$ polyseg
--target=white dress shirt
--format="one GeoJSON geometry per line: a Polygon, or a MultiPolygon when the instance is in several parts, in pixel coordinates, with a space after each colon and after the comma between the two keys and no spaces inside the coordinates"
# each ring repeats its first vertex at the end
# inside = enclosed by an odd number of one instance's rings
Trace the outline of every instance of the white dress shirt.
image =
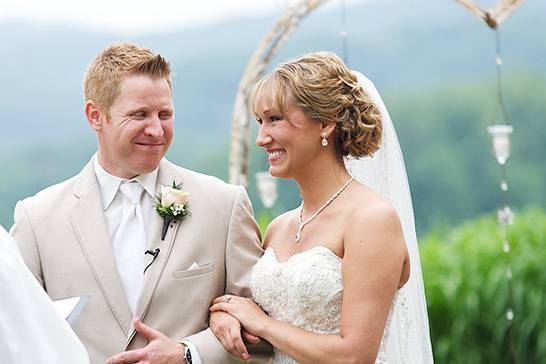
{"type": "MultiPolygon", "coordinates": [[[[119,190],[121,183],[128,180],[113,175],[109,173],[102,167],[98,161],[98,153],[94,158],[94,169],[99,183],[104,211],[109,232],[109,236],[113,239],[120,225],[123,212],[123,198],[119,190]]],[[[141,201],[144,223],[144,228],[148,237],[149,235],[149,226],[154,208],[154,197],[156,189],[158,171],[158,167],[150,173],[139,175],[131,179],[135,181],[141,185],[145,193],[142,194],[141,201]]]]}
{"type": "MultiPolygon", "coordinates": [[[[144,223],[144,229],[148,238],[149,236],[149,227],[151,219],[153,213],[156,213],[154,209],[154,199],[157,182],[158,171],[159,167],[149,173],[139,175],[129,180],[114,176],[106,171],[100,164],[98,160],[98,153],[96,153],[93,159],[95,173],[99,184],[106,221],[109,231],[109,235],[112,241],[116,233],[120,226],[123,213],[123,198],[119,189],[122,182],[127,181],[135,181],[141,185],[144,190],[141,197],[141,204],[144,223]]],[[[191,352],[193,364],[203,364],[196,347],[190,342],[186,340],[180,341],[189,348],[191,352]]]]}

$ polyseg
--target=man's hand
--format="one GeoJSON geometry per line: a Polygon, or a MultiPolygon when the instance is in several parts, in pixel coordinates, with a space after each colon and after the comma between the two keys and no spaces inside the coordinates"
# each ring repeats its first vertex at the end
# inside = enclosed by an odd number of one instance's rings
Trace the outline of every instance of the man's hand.
{"type": "Polygon", "coordinates": [[[219,311],[211,313],[209,323],[209,327],[228,352],[232,355],[240,358],[244,360],[250,359],[250,356],[244,343],[242,337],[247,341],[254,344],[260,342],[259,338],[250,334],[244,330],[241,330],[241,326],[238,320],[232,316],[224,312],[219,311]]]}
{"type": "Polygon", "coordinates": [[[149,341],[148,345],[143,348],[120,353],[108,359],[106,364],[127,364],[131,363],[148,364],[184,364],[185,361],[183,357],[184,346],[172,340],[160,332],[147,326],[137,319],[133,319],[133,324],[137,333],[141,334],[149,341]]]}

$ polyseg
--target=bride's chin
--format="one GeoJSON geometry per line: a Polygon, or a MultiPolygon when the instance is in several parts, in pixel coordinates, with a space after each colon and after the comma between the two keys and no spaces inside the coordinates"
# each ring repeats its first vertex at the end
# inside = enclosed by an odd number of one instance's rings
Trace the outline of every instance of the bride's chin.
{"type": "Polygon", "coordinates": [[[284,172],[283,169],[276,166],[270,166],[269,168],[269,172],[271,175],[272,176],[278,178],[291,178],[284,175],[287,174],[282,172],[284,172]]]}

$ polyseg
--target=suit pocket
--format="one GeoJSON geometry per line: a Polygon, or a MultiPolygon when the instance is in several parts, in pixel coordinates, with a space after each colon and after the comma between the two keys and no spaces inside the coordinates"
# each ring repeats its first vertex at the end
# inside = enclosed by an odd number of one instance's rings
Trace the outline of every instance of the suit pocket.
{"type": "Polygon", "coordinates": [[[213,271],[215,267],[214,263],[210,263],[195,269],[190,269],[175,271],[173,275],[175,279],[187,278],[208,273],[213,271]]]}

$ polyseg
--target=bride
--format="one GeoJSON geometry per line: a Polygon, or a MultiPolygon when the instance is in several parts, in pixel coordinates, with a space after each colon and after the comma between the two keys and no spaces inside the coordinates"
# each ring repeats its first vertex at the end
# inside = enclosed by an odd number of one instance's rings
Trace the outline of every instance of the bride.
{"type": "MultiPolygon", "coordinates": [[[[326,52],[316,52],[283,64],[259,81],[252,96],[252,106],[259,125],[256,144],[267,152],[271,176],[296,180],[302,196],[301,206],[278,217],[270,224],[264,239],[265,254],[254,267],[251,280],[252,299],[226,295],[214,299],[211,312],[223,311],[237,318],[246,332],[269,341],[274,347],[273,363],[433,363],[421,271],[408,184],[402,157],[390,117],[375,87],[362,75],[351,72],[336,55],[326,52]]],[[[223,332],[214,331],[223,343],[223,332]]]]}

